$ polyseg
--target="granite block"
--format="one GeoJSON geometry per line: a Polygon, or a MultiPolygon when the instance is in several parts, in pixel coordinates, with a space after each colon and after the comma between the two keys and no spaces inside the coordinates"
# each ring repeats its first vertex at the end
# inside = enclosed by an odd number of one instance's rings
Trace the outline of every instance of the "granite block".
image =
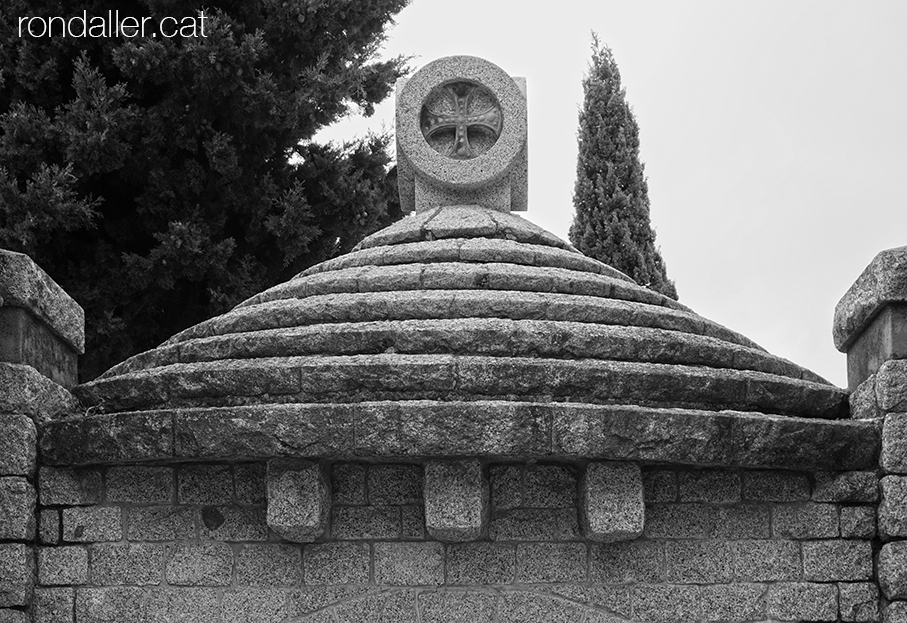
{"type": "Polygon", "coordinates": [[[87,542],[116,541],[122,539],[122,526],[121,509],[117,507],[105,507],[94,506],[90,507],[79,507],[62,509],[63,540],[70,542],[87,542]]]}
{"type": "Polygon", "coordinates": [[[99,472],[91,470],[47,467],[43,466],[39,470],[39,501],[42,506],[61,505],[89,505],[98,504],[101,500],[101,477],[99,472]]]}
{"type": "Polygon", "coordinates": [[[686,502],[731,503],[741,501],[741,483],[739,473],[733,472],[710,470],[703,471],[687,471],[679,473],[679,501],[686,502]]]}
{"type": "Polygon", "coordinates": [[[178,473],[178,499],[181,504],[217,505],[225,505],[233,502],[233,475],[230,466],[224,465],[190,465],[181,467],[178,473]]]}
{"type": "Polygon", "coordinates": [[[477,461],[431,461],[425,465],[424,483],[425,523],[427,530],[436,540],[458,542],[476,539],[486,531],[488,525],[489,505],[489,487],[484,477],[481,464],[477,461]]]}
{"type": "Polygon", "coordinates": [[[446,554],[447,583],[455,585],[475,585],[508,584],[515,582],[516,556],[516,546],[511,544],[504,544],[484,542],[449,544],[446,554]]]}
{"type": "Polygon", "coordinates": [[[38,549],[38,582],[43,586],[66,585],[79,585],[88,583],[89,576],[88,549],[81,546],[66,546],[64,547],[43,547],[38,549]]]}
{"type": "Polygon", "coordinates": [[[753,501],[763,501],[784,502],[805,501],[810,499],[810,487],[809,482],[805,474],[767,471],[748,471],[743,473],[742,486],[743,499],[753,501]]]}
{"type": "Polygon", "coordinates": [[[301,547],[294,544],[250,544],[243,547],[236,556],[236,585],[258,587],[294,587],[299,586],[302,572],[302,564],[301,547]]]}
{"type": "Polygon", "coordinates": [[[0,476],[32,476],[36,468],[37,431],[33,419],[21,414],[0,414],[0,458],[0,476]]]}
{"type": "Polygon", "coordinates": [[[606,542],[633,540],[642,534],[644,525],[645,511],[641,470],[635,463],[601,462],[593,462],[588,465],[580,487],[580,515],[583,521],[585,535],[592,540],[606,542]]]}
{"type": "Polygon", "coordinates": [[[583,543],[522,543],[517,545],[517,583],[580,582],[586,580],[587,571],[587,546],[583,543]]]}
{"type": "Polygon", "coordinates": [[[326,481],[319,464],[307,461],[279,459],[268,462],[267,481],[268,500],[267,511],[268,526],[287,540],[297,542],[312,542],[326,531],[330,500],[326,481]]]}
{"type": "Polygon", "coordinates": [[[198,543],[183,543],[176,545],[168,558],[165,568],[165,578],[170,585],[183,586],[226,586],[231,583],[233,571],[233,552],[227,544],[215,541],[207,541],[198,543]]]}
{"type": "Polygon", "coordinates": [[[385,542],[375,544],[375,581],[379,584],[403,586],[438,585],[444,583],[444,567],[443,544],[436,542],[403,542],[399,543],[385,542]]]}
{"type": "Polygon", "coordinates": [[[303,573],[304,583],[308,585],[341,584],[367,584],[370,579],[371,553],[368,544],[349,542],[335,542],[331,543],[305,545],[303,553],[303,573]]]}
{"type": "Polygon", "coordinates": [[[106,475],[106,501],[111,502],[126,502],[146,504],[169,504],[174,502],[174,469],[166,467],[136,466],[124,466],[109,468],[106,475]]]}
{"type": "Polygon", "coordinates": [[[35,513],[36,495],[33,486],[23,477],[0,477],[0,541],[10,540],[29,541],[34,540],[36,525],[35,513]]]}

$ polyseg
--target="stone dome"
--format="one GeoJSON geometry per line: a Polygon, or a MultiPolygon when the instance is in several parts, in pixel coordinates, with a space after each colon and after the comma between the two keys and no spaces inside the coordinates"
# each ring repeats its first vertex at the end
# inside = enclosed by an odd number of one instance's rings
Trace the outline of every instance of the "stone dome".
{"type": "MultiPolygon", "coordinates": [[[[875,450],[852,443],[856,433],[846,431],[847,394],[807,370],[768,353],[748,339],[635,282],[617,270],[585,256],[560,239],[516,215],[472,206],[455,206],[420,212],[368,237],[351,253],[319,264],[218,316],[181,332],[154,349],[126,360],[76,392],[89,411],[80,428],[85,438],[84,461],[114,459],[210,458],[244,456],[458,456],[601,457],[703,464],[777,465],[806,460],[825,464],[858,463],[875,450]],[[131,428],[130,448],[119,448],[110,423],[131,428]],[[104,426],[89,421],[110,413],[104,426]]],[[[60,441],[49,440],[47,451],[67,452],[60,441]]]]}

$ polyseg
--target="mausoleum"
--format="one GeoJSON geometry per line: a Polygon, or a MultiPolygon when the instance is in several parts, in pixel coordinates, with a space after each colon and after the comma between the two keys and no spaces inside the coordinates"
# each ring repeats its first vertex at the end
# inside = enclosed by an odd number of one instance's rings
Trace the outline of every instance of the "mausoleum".
{"type": "Polygon", "coordinates": [[[76,385],[76,359],[84,349],[82,309],[24,255],[0,250],[0,623],[664,623],[833,621],[907,623],[907,247],[881,252],[837,306],[833,340],[848,357],[849,388],[842,389],[644,286],[513,213],[527,208],[526,84],[481,58],[450,57],[430,63],[396,88],[400,203],[414,214],[366,238],[353,252],[318,265],[116,366],[91,383],[76,385]]]}

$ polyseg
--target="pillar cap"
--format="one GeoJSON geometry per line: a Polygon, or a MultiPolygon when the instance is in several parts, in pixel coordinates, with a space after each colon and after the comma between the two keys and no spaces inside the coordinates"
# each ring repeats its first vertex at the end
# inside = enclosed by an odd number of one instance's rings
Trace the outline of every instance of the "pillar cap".
{"type": "Polygon", "coordinates": [[[84,353],[84,313],[81,307],[45,272],[30,258],[26,255],[8,250],[0,249],[0,307],[19,307],[24,308],[47,325],[49,329],[80,355],[84,353]]]}
{"type": "Polygon", "coordinates": [[[888,304],[907,303],[907,246],[883,250],[876,256],[845,294],[835,308],[833,328],[834,346],[841,352],[846,352],[880,311],[888,304]]]}

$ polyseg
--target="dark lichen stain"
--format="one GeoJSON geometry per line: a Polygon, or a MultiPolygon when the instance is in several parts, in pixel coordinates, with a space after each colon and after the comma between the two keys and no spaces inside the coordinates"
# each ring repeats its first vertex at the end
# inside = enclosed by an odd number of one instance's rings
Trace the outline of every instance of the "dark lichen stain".
{"type": "Polygon", "coordinates": [[[207,506],[202,508],[201,514],[202,516],[202,520],[207,529],[212,530],[216,530],[224,523],[225,519],[223,515],[216,507],[207,506]]]}

